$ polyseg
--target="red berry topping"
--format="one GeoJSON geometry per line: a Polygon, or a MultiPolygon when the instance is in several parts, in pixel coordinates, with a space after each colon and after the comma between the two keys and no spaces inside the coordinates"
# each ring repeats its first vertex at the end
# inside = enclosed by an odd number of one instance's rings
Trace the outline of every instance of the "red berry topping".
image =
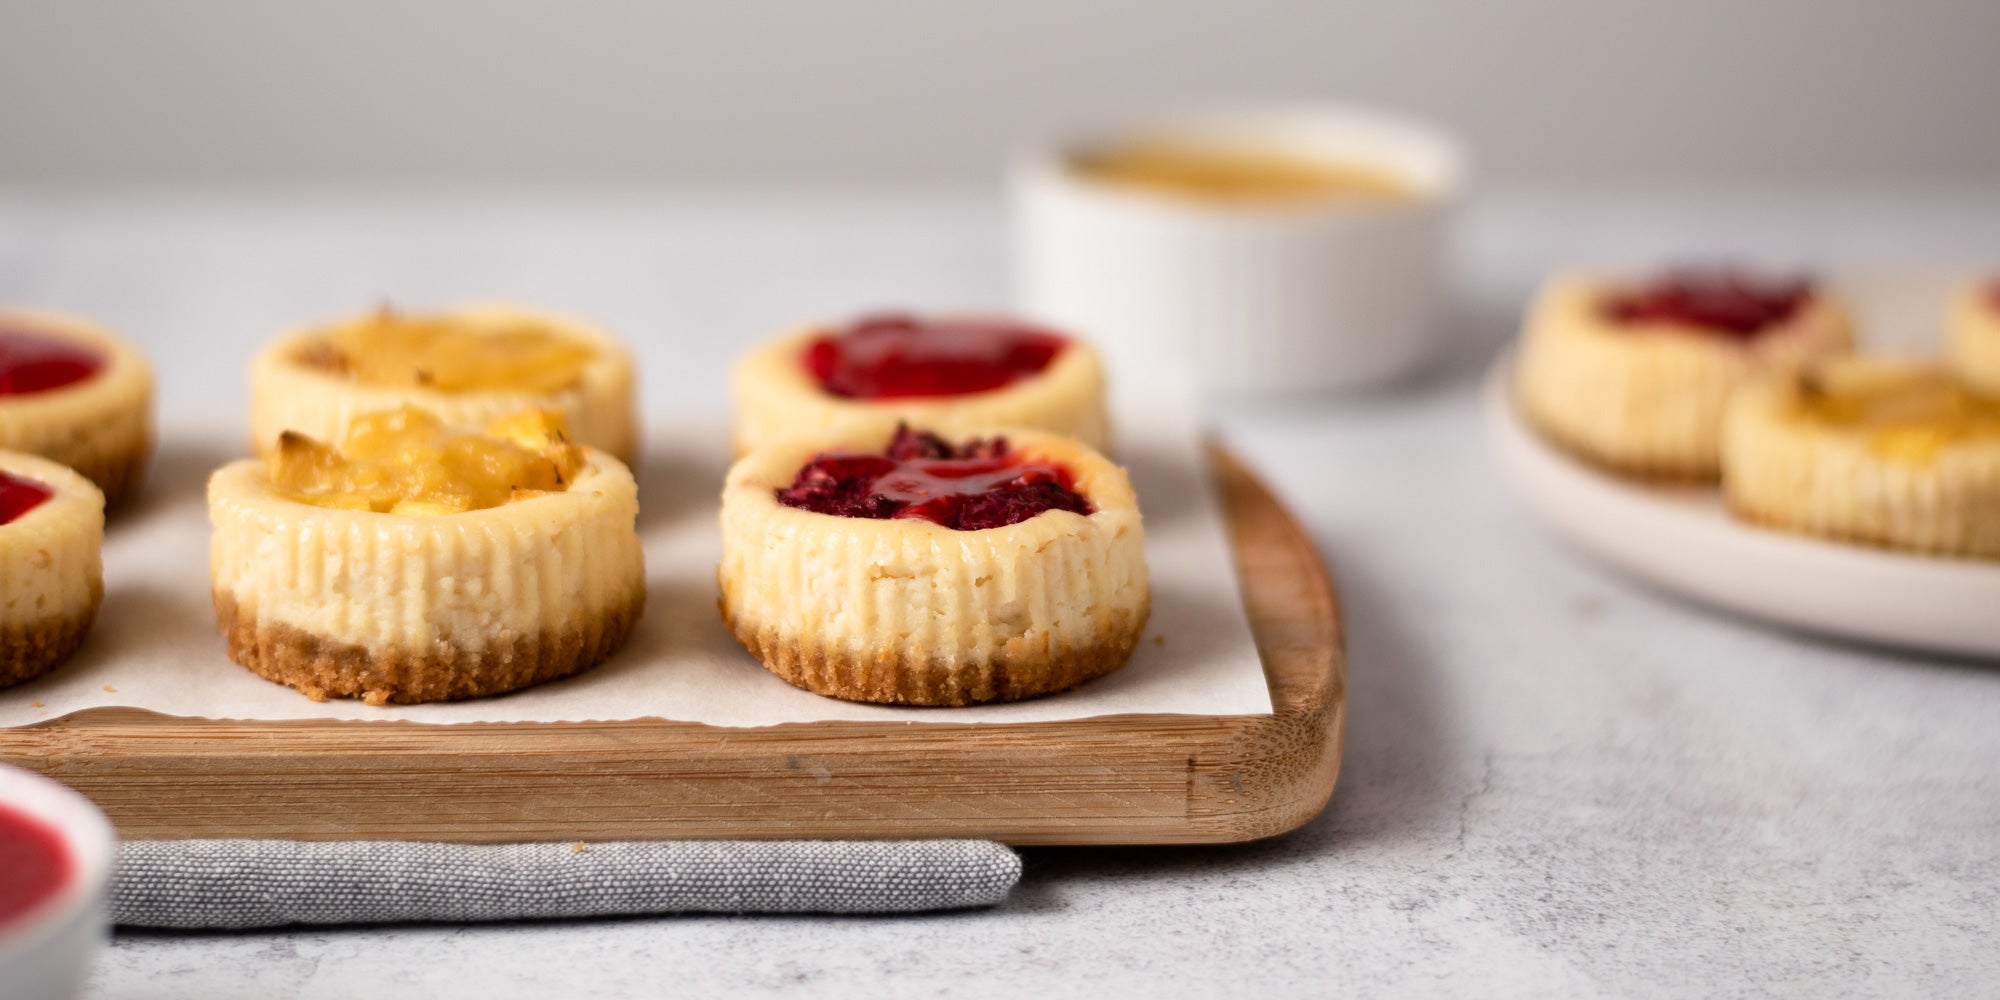
{"type": "Polygon", "coordinates": [[[41,482],[0,471],[0,525],[11,523],[52,497],[54,493],[41,482]]]}
{"type": "Polygon", "coordinates": [[[873,399],[947,396],[994,390],[1043,371],[1068,342],[1054,333],[1003,320],[923,318],[892,314],[866,317],[841,330],[817,336],[807,346],[802,362],[826,392],[843,397],[873,399]]]}
{"type": "Polygon", "coordinates": [[[1813,294],[1810,282],[1801,278],[1769,278],[1723,268],[1679,268],[1652,282],[1610,300],[1606,309],[1612,318],[1623,323],[1664,322],[1698,327],[1732,337],[1751,338],[1793,316],[1813,294]]]}
{"type": "Polygon", "coordinates": [[[976,439],[955,446],[935,434],[900,426],[882,454],[843,452],[820,454],[800,470],[791,486],[775,491],[780,504],[831,515],[872,519],[919,518],[958,530],[979,530],[1018,523],[1048,510],[1065,510],[1088,516],[1095,508],[1075,490],[1072,475],[1060,465],[1026,461],[1010,451],[1004,438],[976,439]]]}
{"type": "Polygon", "coordinates": [[[0,329],[0,395],[30,394],[60,388],[87,379],[102,369],[104,360],[95,352],[70,342],[17,330],[0,329]]]}

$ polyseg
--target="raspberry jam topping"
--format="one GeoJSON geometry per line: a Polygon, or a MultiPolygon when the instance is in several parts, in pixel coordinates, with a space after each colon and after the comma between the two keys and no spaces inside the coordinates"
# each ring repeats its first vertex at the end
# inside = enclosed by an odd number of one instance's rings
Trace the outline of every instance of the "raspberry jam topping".
{"type": "Polygon", "coordinates": [[[16,330],[0,329],[0,395],[23,395],[61,388],[87,379],[103,369],[103,360],[96,352],[66,341],[16,330]]]}
{"type": "Polygon", "coordinates": [[[1801,278],[1769,278],[1722,268],[1682,268],[1613,299],[1606,307],[1611,318],[1624,323],[1663,322],[1692,326],[1739,338],[1751,338],[1793,316],[1812,295],[1811,283],[1801,278]]]}
{"type": "Polygon", "coordinates": [[[70,852],[56,832],[37,819],[0,805],[0,928],[38,909],[59,893],[72,876],[70,852]]]}
{"type": "Polygon", "coordinates": [[[884,453],[840,452],[820,454],[800,470],[791,487],[776,490],[777,501],[787,506],[833,515],[871,519],[919,518],[958,530],[979,530],[1019,523],[1048,510],[1065,510],[1089,516],[1095,508],[1075,488],[1070,472],[1057,464],[1027,461],[1010,450],[1004,438],[975,439],[956,447],[933,433],[899,427],[884,453]]]}
{"type": "Polygon", "coordinates": [[[54,493],[41,482],[0,471],[0,525],[9,524],[51,498],[54,493]]]}
{"type": "Polygon", "coordinates": [[[1051,332],[1004,320],[956,318],[921,318],[905,315],[883,315],[862,318],[845,329],[815,337],[804,352],[803,363],[825,391],[838,396],[871,399],[947,396],[994,390],[1043,371],[1063,348],[1067,340],[1051,332]]]}

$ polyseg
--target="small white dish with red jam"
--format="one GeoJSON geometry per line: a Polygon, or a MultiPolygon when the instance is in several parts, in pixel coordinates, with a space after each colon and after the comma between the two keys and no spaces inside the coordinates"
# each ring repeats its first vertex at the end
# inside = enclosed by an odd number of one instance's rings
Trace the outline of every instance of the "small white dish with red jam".
{"type": "Polygon", "coordinates": [[[109,822],[89,800],[60,783],[19,768],[0,763],[0,995],[12,1000],[63,1000],[79,993],[90,962],[109,937],[104,898],[114,860],[115,839],[109,822]]]}

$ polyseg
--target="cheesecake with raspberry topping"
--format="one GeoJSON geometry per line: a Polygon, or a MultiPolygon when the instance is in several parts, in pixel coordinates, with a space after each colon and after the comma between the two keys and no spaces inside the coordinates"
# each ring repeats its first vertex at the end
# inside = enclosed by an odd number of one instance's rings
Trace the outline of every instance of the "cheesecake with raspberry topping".
{"type": "Polygon", "coordinates": [[[1102,365],[1094,349],[1074,337],[1015,320],[977,317],[880,314],[837,326],[812,327],[773,341],[745,356],[735,369],[732,386],[735,403],[734,444],[739,455],[785,438],[843,433],[886,438],[900,422],[958,435],[975,435],[993,427],[1028,427],[1072,436],[1101,451],[1110,444],[1102,365]]]}
{"type": "Polygon", "coordinates": [[[1768,277],[1735,270],[1706,268],[1671,271],[1648,281],[1566,274],[1547,281],[1528,314],[1515,375],[1516,399],[1529,420],[1542,433],[1584,459],[1613,471],[1639,477],[1705,482],[1719,475],[1722,413],[1731,392],[1760,375],[1793,371],[1815,359],[1849,350],[1852,338],[1846,311],[1833,297],[1804,279],[1768,277]]]}
{"type": "Polygon", "coordinates": [[[903,426],[890,434],[786,441],[753,451],[731,468],[722,498],[723,553],[718,572],[723,617],[741,641],[773,674],[809,691],[846,700],[909,705],[960,705],[1022,699],[1065,690],[1125,665],[1151,611],[1138,501],[1123,470],[1077,440],[1028,429],[959,442],[903,426]]]}

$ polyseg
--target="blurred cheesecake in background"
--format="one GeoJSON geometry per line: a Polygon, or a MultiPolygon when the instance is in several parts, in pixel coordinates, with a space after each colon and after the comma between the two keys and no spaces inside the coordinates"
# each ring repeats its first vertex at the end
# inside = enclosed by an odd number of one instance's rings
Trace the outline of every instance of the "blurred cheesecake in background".
{"type": "Polygon", "coordinates": [[[112,507],[141,488],[153,448],[154,375],[148,360],[126,339],[96,324],[59,314],[0,308],[0,448],[38,455],[75,470],[96,485],[112,507]]]}
{"type": "Polygon", "coordinates": [[[294,431],[325,441],[338,440],[360,414],[414,405],[434,414],[448,426],[475,426],[529,408],[560,412],[576,440],[632,463],[638,447],[634,363],[625,347],[609,335],[582,323],[506,306],[473,306],[433,313],[411,313],[385,308],[355,318],[284,335],[253,359],[251,421],[254,444],[259,454],[272,455],[283,432],[294,431]]]}
{"type": "Polygon", "coordinates": [[[1055,330],[1008,318],[898,314],[866,316],[844,324],[811,326],[771,341],[740,359],[733,373],[734,445],[739,455],[785,439],[843,433],[885,440],[903,423],[967,437],[1006,427],[1032,428],[1076,437],[1095,450],[1108,450],[1110,442],[1103,367],[1095,350],[1082,340],[1055,330]]]}
{"type": "Polygon", "coordinates": [[[1433,356],[1438,342],[1445,219],[1463,184],[1466,162],[1455,139],[1439,128],[1401,114],[1325,103],[1288,106],[1206,109],[1079,131],[1027,153],[1013,171],[1019,294],[1023,312],[1094,333],[1124,386],[1230,395],[1313,392],[1385,382],[1407,375],[1433,356]]]}
{"type": "Polygon", "coordinates": [[[1769,277],[1723,269],[1680,269],[1646,280],[1575,274],[1558,275],[1547,281],[1528,312],[1515,373],[1515,394],[1523,412],[1540,432],[1590,462],[1622,474],[1672,480],[1713,481],[1719,473],[1723,414],[1731,392],[1761,375],[1794,371],[1817,358],[1848,351],[1853,340],[1844,305],[1803,279],[1769,277]]]}
{"type": "Polygon", "coordinates": [[[2000,559],[2000,397],[1983,393],[1936,363],[1839,357],[1788,375],[1767,378],[1741,390],[1730,401],[1723,434],[1723,487],[1731,509],[1745,518],[1787,530],[1933,554],[2000,559]]]}
{"type": "Polygon", "coordinates": [[[2000,395],[2000,275],[1967,283],[1957,293],[1951,305],[1948,323],[1948,348],[1950,363],[1961,377],[1987,394],[2000,395]]]}

